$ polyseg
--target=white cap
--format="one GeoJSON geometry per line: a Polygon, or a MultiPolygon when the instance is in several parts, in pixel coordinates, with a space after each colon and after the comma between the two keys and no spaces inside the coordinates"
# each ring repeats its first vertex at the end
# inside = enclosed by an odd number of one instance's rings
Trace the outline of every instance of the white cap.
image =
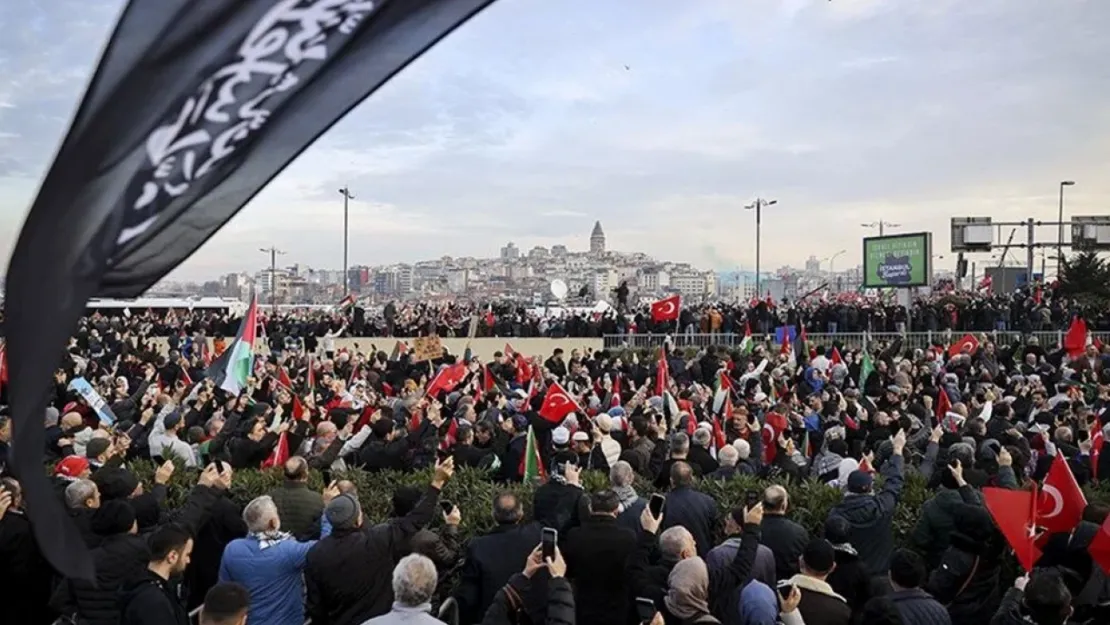
{"type": "Polygon", "coordinates": [[[753,397],[754,402],[759,403],[764,401],[769,397],[765,393],[761,392],[757,392],[753,397]]]}
{"type": "Polygon", "coordinates": [[[576,431],[572,437],[575,442],[584,442],[590,440],[590,435],[583,431],[576,431]]]}
{"type": "Polygon", "coordinates": [[[567,428],[560,426],[552,430],[552,443],[560,446],[565,445],[569,442],[570,434],[567,428]]]}

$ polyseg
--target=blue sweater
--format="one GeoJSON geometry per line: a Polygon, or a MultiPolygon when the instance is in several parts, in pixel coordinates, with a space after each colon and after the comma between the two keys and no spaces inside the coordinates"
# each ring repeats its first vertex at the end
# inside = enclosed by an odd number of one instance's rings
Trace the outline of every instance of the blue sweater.
{"type": "MultiPolygon", "coordinates": [[[[259,540],[249,537],[233,540],[224,550],[219,569],[219,582],[237,582],[248,589],[251,602],[247,625],[303,625],[305,620],[304,607],[304,592],[302,572],[306,563],[306,555],[316,541],[299,542],[291,537],[265,549],[259,549],[259,540]]],[[[330,525],[321,529],[324,536],[330,534],[330,525]]]]}

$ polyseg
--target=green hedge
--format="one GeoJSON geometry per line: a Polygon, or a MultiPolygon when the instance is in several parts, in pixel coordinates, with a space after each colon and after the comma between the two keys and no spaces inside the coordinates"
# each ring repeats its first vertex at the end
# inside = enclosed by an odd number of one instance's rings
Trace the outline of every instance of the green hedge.
{"type": "MultiPolygon", "coordinates": [[[[520,484],[502,484],[489,481],[482,472],[474,469],[458,470],[441,495],[459,506],[463,520],[459,532],[464,539],[490,530],[493,526],[491,512],[494,496],[503,491],[511,491],[519,497],[530,519],[533,487],[520,484]]],[[[349,479],[357,485],[360,502],[369,521],[378,522],[389,517],[393,490],[400,486],[423,486],[429,483],[432,474],[429,470],[415,473],[387,472],[372,474],[361,471],[333,475],[335,479],[349,479]]],[[[829,510],[841,500],[841,492],[813,480],[788,486],[791,498],[790,517],[813,532],[820,532],[829,510]]],[[[924,481],[916,474],[907,479],[896,513],[895,526],[897,542],[902,543],[917,521],[923,504],[930,496],[924,481]]],[[[711,496],[718,502],[721,521],[730,508],[743,502],[747,491],[764,488],[774,482],[743,476],[725,482],[705,480],[697,488],[711,496]]],[[[267,470],[240,470],[234,475],[231,498],[241,506],[281,485],[281,469],[267,470]]],[[[177,471],[169,484],[168,504],[172,507],[180,505],[195,482],[195,472],[177,471]]],[[[587,491],[597,491],[608,486],[608,476],[598,472],[585,472],[582,480],[587,491]]],[[[137,475],[147,484],[152,483],[154,464],[139,461],[133,467],[137,475]]],[[[636,482],[637,493],[646,496],[658,490],[642,478],[636,482]]],[[[309,486],[320,491],[323,486],[320,473],[312,472],[309,486]]]]}
{"type": "MultiPolygon", "coordinates": [[[[522,503],[527,518],[531,518],[533,487],[517,484],[502,484],[489,481],[484,473],[475,469],[461,469],[445,487],[442,497],[458,505],[462,514],[460,537],[465,540],[493,529],[492,502],[497,493],[508,491],[515,493],[522,503]]],[[[390,513],[392,492],[399,486],[426,486],[431,480],[431,470],[413,473],[388,472],[372,474],[361,471],[333,475],[335,479],[349,479],[357,485],[360,502],[369,523],[386,520],[390,513]]],[[[811,480],[800,484],[787,484],[791,500],[790,517],[816,535],[821,535],[829,510],[843,499],[840,491],[811,480]]],[[[922,477],[916,473],[909,473],[895,514],[894,525],[896,545],[907,546],[908,537],[919,519],[924,504],[932,495],[922,477]]],[[[704,480],[697,487],[717,500],[720,519],[714,544],[723,540],[723,521],[728,510],[744,501],[748,490],[765,488],[775,482],[743,476],[725,482],[704,480]]],[[[240,506],[280,486],[283,480],[280,469],[236,471],[230,497],[240,506]]],[[[196,473],[179,469],[169,484],[168,504],[172,507],[181,505],[196,480],[196,473]]],[[[582,475],[585,490],[593,492],[608,487],[608,475],[590,470],[582,475]]],[[[1110,505],[1110,486],[1105,484],[1098,488],[1085,488],[1088,501],[1110,505]]],[[[1015,559],[1009,555],[1003,565],[1003,587],[1008,587],[1020,573],[1015,559]]],[[[152,484],[155,466],[148,462],[137,462],[132,468],[146,484],[152,484]]],[[[458,573],[456,569],[443,580],[437,597],[441,599],[457,585],[458,573]]],[[[635,487],[642,497],[658,491],[646,480],[638,479],[635,487]]],[[[310,487],[320,491],[323,487],[320,473],[313,471],[310,477],[310,487]]]]}

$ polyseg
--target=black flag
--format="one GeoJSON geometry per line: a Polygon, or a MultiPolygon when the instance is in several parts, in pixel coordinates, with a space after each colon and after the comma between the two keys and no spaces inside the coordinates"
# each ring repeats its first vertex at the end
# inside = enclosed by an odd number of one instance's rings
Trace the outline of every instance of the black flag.
{"type": "Polygon", "coordinates": [[[43,416],[51,377],[89,296],[136,297],[192,254],[293,159],[342,116],[448,33],[494,0],[236,0],[232,2],[196,2],[192,0],[131,0],[123,11],[66,136],[26,220],[9,265],[6,288],[6,314],[13,425],[13,470],[23,484],[28,511],[43,553],[62,574],[92,578],[91,558],[43,473],[43,416]]]}

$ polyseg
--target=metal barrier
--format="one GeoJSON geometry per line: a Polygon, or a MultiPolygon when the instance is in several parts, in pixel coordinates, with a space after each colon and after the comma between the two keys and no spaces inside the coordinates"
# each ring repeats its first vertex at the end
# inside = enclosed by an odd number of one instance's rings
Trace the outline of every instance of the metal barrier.
{"type": "MultiPolygon", "coordinates": [[[[703,348],[709,346],[735,348],[740,346],[744,338],[744,334],[730,333],[690,334],[679,333],[671,335],[659,334],[611,334],[603,336],[603,344],[606,349],[642,349],[659,348],[669,337],[679,348],[703,348]]],[[[868,343],[887,342],[901,336],[906,347],[923,348],[935,344],[950,345],[969,332],[955,331],[891,333],[883,332],[857,333],[807,333],[807,340],[814,345],[830,345],[835,344],[850,348],[859,348],[868,343]]],[[[1064,331],[1057,331],[1025,333],[1012,331],[989,331],[985,332],[970,332],[978,337],[986,335],[989,340],[997,344],[1009,344],[1026,341],[1030,338],[1036,338],[1041,345],[1050,348],[1062,344],[1064,331]]],[[[752,334],[755,343],[777,345],[775,334],[752,334]]],[[[1095,332],[1091,335],[1105,343],[1110,343],[1110,332],[1095,332]]]]}

